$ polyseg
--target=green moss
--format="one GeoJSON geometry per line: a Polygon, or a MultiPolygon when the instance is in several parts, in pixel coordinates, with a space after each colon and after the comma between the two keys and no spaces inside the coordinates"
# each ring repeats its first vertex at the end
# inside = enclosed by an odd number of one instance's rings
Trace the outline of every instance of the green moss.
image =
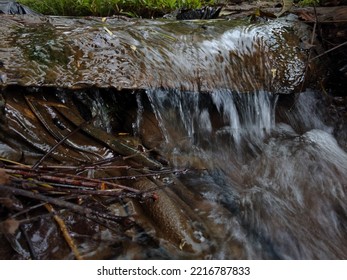
{"type": "Polygon", "coordinates": [[[51,25],[27,25],[16,28],[11,37],[12,43],[10,43],[18,47],[24,55],[23,65],[28,65],[23,69],[30,69],[35,72],[38,77],[44,77],[47,84],[54,83],[56,78],[56,72],[66,68],[69,63],[69,58],[71,57],[72,53],[71,47],[66,44],[65,41],[59,40],[55,31],[51,25]]]}
{"type": "Polygon", "coordinates": [[[316,5],[317,6],[320,2],[320,0],[302,0],[297,3],[301,6],[312,6],[316,5]]]}
{"type": "Polygon", "coordinates": [[[40,13],[49,15],[78,16],[86,16],[90,15],[95,16],[127,15],[134,16],[150,17],[161,16],[174,10],[181,7],[190,8],[198,8],[204,5],[212,5],[216,3],[216,0],[19,0],[18,2],[28,6],[32,9],[40,13]]]}

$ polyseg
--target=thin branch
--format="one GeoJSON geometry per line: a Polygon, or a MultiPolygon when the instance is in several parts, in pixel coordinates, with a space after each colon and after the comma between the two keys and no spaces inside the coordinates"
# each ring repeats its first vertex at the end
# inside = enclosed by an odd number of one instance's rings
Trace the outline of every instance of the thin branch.
{"type": "Polygon", "coordinates": [[[70,187],[72,186],[53,183],[49,183],[49,185],[55,187],[51,189],[50,189],[43,187],[37,186],[29,187],[29,189],[38,190],[48,193],[70,194],[91,195],[103,196],[124,197],[129,197],[133,198],[138,196],[138,194],[136,194],[128,192],[124,193],[122,190],[116,189],[103,190],[99,190],[80,188],[75,189],[70,187]]]}
{"type": "Polygon", "coordinates": [[[323,53],[316,56],[310,59],[310,61],[311,61],[318,58],[331,52],[332,51],[333,51],[345,45],[347,45],[347,41],[334,47],[328,50],[323,53]]]}
{"type": "Polygon", "coordinates": [[[78,126],[72,131],[70,132],[58,142],[39,160],[32,166],[32,169],[36,170],[43,161],[53,152],[65,141],[70,137],[76,133],[84,127],[82,126],[84,126],[92,121],[95,117],[90,120],[86,121],[85,121],[78,126]]]}
{"type": "Polygon", "coordinates": [[[64,221],[57,213],[51,204],[47,203],[46,202],[45,207],[49,213],[53,214],[53,218],[56,222],[60,228],[61,231],[66,242],[74,254],[77,260],[83,260],[83,258],[80,253],[73,239],[70,234],[68,229],[64,221]]]}
{"type": "MultiPolygon", "coordinates": [[[[347,20],[323,20],[325,21],[320,21],[320,24],[325,24],[326,22],[326,24],[330,23],[328,24],[335,23],[346,23],[347,21],[347,20]]],[[[306,20],[303,22],[308,23],[314,23],[317,21],[315,20],[316,21],[310,20],[306,20]]]]}
{"type": "Polygon", "coordinates": [[[142,177],[147,177],[165,175],[174,174],[185,173],[189,171],[186,169],[180,169],[178,170],[163,170],[149,173],[133,175],[118,176],[110,177],[105,177],[101,179],[106,181],[109,180],[125,180],[123,179],[133,180],[142,177]]]}
{"type": "MultiPolygon", "coordinates": [[[[126,190],[135,193],[139,192],[136,189],[122,185],[110,182],[105,182],[101,180],[91,178],[87,178],[82,176],[60,173],[55,176],[42,174],[38,172],[32,170],[24,171],[18,170],[13,170],[8,168],[4,169],[6,173],[16,176],[21,176],[25,178],[34,178],[38,181],[34,182],[42,185],[45,181],[50,183],[54,182],[69,185],[76,186],[87,187],[95,189],[99,188],[101,184],[106,184],[107,187],[112,188],[126,190]]],[[[18,180],[21,178],[13,177],[14,180],[18,180]]]]}
{"type": "Polygon", "coordinates": [[[39,259],[32,242],[28,235],[27,230],[25,229],[23,224],[21,224],[19,225],[19,229],[21,233],[22,234],[23,234],[25,240],[28,246],[30,256],[32,260],[37,260],[39,259]]]}
{"type": "Polygon", "coordinates": [[[37,208],[44,206],[46,204],[45,202],[41,202],[41,203],[34,205],[24,209],[21,211],[14,214],[9,217],[11,218],[15,219],[14,218],[29,212],[37,208]]]}
{"type": "Polygon", "coordinates": [[[86,217],[93,216],[112,221],[119,223],[125,226],[130,226],[134,223],[127,217],[117,216],[106,213],[102,213],[67,201],[46,196],[38,193],[34,193],[34,192],[16,188],[0,185],[0,190],[7,191],[14,194],[37,200],[44,201],[51,204],[68,209],[74,212],[82,215],[86,217]]]}
{"type": "Polygon", "coordinates": [[[317,23],[318,25],[318,19],[317,12],[315,4],[314,3],[313,9],[314,7],[315,20],[312,32],[311,40],[309,44],[310,46],[308,55],[307,59],[306,64],[304,75],[304,79],[301,85],[300,91],[298,95],[295,96],[295,98],[294,102],[290,108],[289,107],[289,112],[291,112],[296,104],[300,95],[302,92],[304,88],[305,80],[308,74],[309,70],[309,62],[311,61],[312,49],[313,45],[314,47],[314,41],[316,33],[317,23]]]}

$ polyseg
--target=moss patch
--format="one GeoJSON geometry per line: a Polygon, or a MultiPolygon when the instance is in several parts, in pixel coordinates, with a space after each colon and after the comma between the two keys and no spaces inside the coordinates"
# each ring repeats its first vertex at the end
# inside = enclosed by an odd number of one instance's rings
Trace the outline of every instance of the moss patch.
{"type": "Polygon", "coordinates": [[[30,7],[32,9],[40,13],[48,15],[79,16],[100,16],[123,15],[138,17],[154,17],[161,16],[174,10],[181,7],[190,8],[198,8],[204,5],[212,5],[216,4],[217,0],[208,0],[204,1],[198,0],[40,0],[42,1],[34,0],[19,0],[19,2],[30,7]]]}

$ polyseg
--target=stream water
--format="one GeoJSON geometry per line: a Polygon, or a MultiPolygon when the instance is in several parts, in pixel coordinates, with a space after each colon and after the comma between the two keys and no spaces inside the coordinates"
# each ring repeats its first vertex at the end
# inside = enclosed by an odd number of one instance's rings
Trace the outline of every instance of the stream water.
{"type": "Polygon", "coordinates": [[[346,258],[347,246],[347,209],[346,200],[347,178],[347,159],[346,146],[341,147],[334,136],[334,125],[327,123],[328,111],[322,104],[320,94],[308,91],[303,93],[294,101],[292,106],[283,107],[276,96],[270,93],[262,92],[251,94],[240,94],[227,91],[216,91],[209,95],[156,90],[146,92],[165,137],[164,152],[178,168],[207,169],[197,175],[185,175],[180,178],[185,185],[212,205],[208,210],[196,206],[195,211],[201,215],[211,232],[217,247],[211,258],[274,259],[332,259],[346,258]]]}
{"type": "MultiPolygon", "coordinates": [[[[346,98],[329,96],[317,91],[302,91],[307,69],[307,51],[300,44],[305,41],[302,35],[294,35],[297,24],[302,33],[309,34],[296,19],[281,19],[253,24],[224,21],[198,22],[143,21],[142,25],[137,21],[122,22],[112,18],[105,24],[98,19],[79,19],[53,18],[48,22],[36,19],[25,27],[14,18],[11,26],[0,34],[3,38],[0,75],[3,86],[1,93],[0,151],[2,157],[32,165],[78,125],[87,120],[91,122],[87,130],[81,129],[58,146],[43,163],[48,165],[79,166],[112,159],[120,166],[134,165],[124,171],[116,168],[106,171],[97,168],[77,173],[90,178],[115,177],[114,181],[142,191],[157,190],[158,200],[147,204],[132,198],[123,201],[86,197],[83,205],[114,214],[134,214],[138,228],[126,231],[116,225],[114,231],[89,219],[65,211],[61,213],[78,244],[79,250],[86,258],[143,259],[157,258],[162,259],[347,259],[347,129],[346,98]],[[148,172],[159,172],[163,166],[170,172],[167,176],[149,176],[148,172]],[[153,152],[143,156],[139,151],[144,147],[153,152]],[[129,143],[136,138],[139,143],[129,143]]],[[[33,210],[33,220],[23,224],[22,233],[16,232],[0,238],[0,258],[31,258],[25,239],[30,240],[38,258],[74,258],[62,237],[59,229],[46,212],[38,218],[33,210]]],[[[0,214],[7,218],[7,212],[1,207],[0,214]]]]}

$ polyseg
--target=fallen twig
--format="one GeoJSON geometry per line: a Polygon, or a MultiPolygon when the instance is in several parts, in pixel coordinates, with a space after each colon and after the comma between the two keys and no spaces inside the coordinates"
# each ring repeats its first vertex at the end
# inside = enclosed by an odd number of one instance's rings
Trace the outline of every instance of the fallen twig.
{"type": "Polygon", "coordinates": [[[101,179],[106,181],[110,180],[122,180],[126,179],[129,180],[133,180],[142,177],[147,177],[158,176],[163,175],[185,173],[189,171],[186,169],[181,169],[177,170],[162,170],[154,172],[149,172],[144,174],[130,175],[123,176],[105,177],[101,179]]]}
{"type": "Polygon", "coordinates": [[[323,53],[316,56],[310,59],[310,61],[312,61],[331,52],[332,51],[333,51],[345,45],[347,45],[347,41],[345,42],[340,44],[324,52],[323,53]]]}
{"type": "Polygon", "coordinates": [[[318,22],[317,12],[316,10],[316,6],[314,5],[315,22],[313,27],[311,39],[309,43],[309,50],[306,64],[305,69],[304,76],[304,80],[301,84],[301,87],[298,95],[295,96],[295,98],[294,102],[290,108],[289,107],[289,111],[293,111],[292,110],[296,104],[300,95],[303,91],[305,83],[305,80],[307,76],[309,69],[309,62],[311,61],[312,49],[314,45],[314,41],[316,34],[316,30],[318,22]]]}
{"type": "Polygon", "coordinates": [[[22,233],[26,242],[28,246],[29,252],[31,259],[36,260],[38,260],[39,259],[34,247],[31,240],[28,235],[28,234],[23,225],[24,224],[20,224],[19,227],[20,232],[22,233]]]}
{"type": "Polygon", "coordinates": [[[65,240],[70,248],[74,254],[76,258],[76,259],[81,260],[83,259],[75,243],[68,230],[64,221],[60,217],[55,210],[51,204],[46,203],[45,206],[45,207],[48,211],[49,212],[53,214],[53,217],[56,222],[59,226],[61,230],[65,240]]]}
{"type": "Polygon", "coordinates": [[[93,216],[112,221],[116,222],[124,226],[128,227],[132,225],[134,222],[127,217],[118,216],[99,212],[86,207],[81,206],[64,200],[50,197],[37,193],[30,191],[12,187],[0,185],[0,189],[11,193],[15,195],[18,195],[37,200],[43,201],[64,208],[68,209],[74,212],[82,215],[86,217],[93,216]]]}
{"type": "Polygon", "coordinates": [[[32,169],[36,170],[41,163],[53,152],[54,152],[56,148],[57,148],[67,139],[76,133],[83,128],[83,126],[87,125],[88,123],[92,121],[92,119],[82,123],[64,137],[52,147],[50,149],[45,155],[32,166],[32,169]]]}
{"type": "Polygon", "coordinates": [[[32,178],[43,182],[37,182],[40,183],[47,182],[52,183],[56,183],[74,186],[79,186],[83,187],[96,189],[100,188],[101,184],[106,184],[107,187],[111,189],[126,190],[130,192],[137,193],[138,191],[136,189],[122,185],[110,182],[105,182],[101,180],[97,179],[89,178],[77,175],[66,174],[64,173],[55,174],[55,176],[42,174],[39,170],[35,171],[30,169],[18,169],[4,168],[5,172],[12,175],[16,176],[20,176],[24,178],[32,178]]]}

